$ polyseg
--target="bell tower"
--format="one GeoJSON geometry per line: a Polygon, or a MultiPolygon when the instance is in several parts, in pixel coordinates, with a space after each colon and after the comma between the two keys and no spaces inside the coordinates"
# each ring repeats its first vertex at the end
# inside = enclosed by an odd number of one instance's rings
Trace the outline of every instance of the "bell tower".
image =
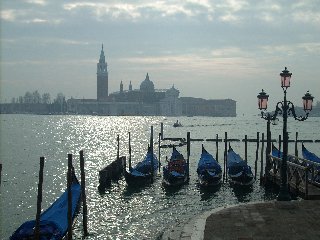
{"type": "Polygon", "coordinates": [[[97,64],[97,101],[106,101],[108,96],[108,77],[107,64],[105,60],[105,57],[103,47],[103,43],[100,55],[99,61],[97,64]]]}
{"type": "Polygon", "coordinates": [[[121,80],[120,87],[120,93],[124,92],[123,91],[123,84],[121,80]]]}
{"type": "Polygon", "coordinates": [[[132,91],[132,87],[131,80],[129,86],[129,91],[132,91]]]}

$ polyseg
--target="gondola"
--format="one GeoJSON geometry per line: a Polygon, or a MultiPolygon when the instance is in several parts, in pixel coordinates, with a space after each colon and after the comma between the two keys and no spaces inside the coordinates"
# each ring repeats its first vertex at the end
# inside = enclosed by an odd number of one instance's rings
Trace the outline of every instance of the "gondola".
{"type": "Polygon", "coordinates": [[[227,155],[227,173],[231,183],[235,185],[249,186],[253,184],[254,180],[254,176],[251,170],[251,167],[247,165],[246,161],[245,161],[236,153],[235,153],[233,149],[229,146],[228,152],[227,155]]]}
{"type": "Polygon", "coordinates": [[[199,181],[199,185],[202,187],[211,186],[218,186],[221,182],[222,175],[222,171],[221,167],[214,157],[209,153],[206,150],[202,144],[202,151],[200,159],[198,163],[197,172],[199,181]]]}
{"type": "Polygon", "coordinates": [[[281,158],[282,160],[283,155],[282,151],[280,151],[276,146],[275,148],[274,144],[272,144],[272,150],[271,155],[275,157],[281,158]]]}
{"type": "MultiPolygon", "coordinates": [[[[302,152],[303,158],[304,158],[315,163],[320,164],[320,158],[316,155],[308,150],[304,145],[303,143],[302,146],[302,152]]],[[[313,181],[320,183],[320,165],[317,165],[317,167],[315,167],[314,178],[313,176],[313,181]]]]}
{"type": "MultiPolygon", "coordinates": [[[[282,159],[283,157],[283,152],[278,149],[278,148],[273,145],[275,144],[272,144],[272,150],[271,155],[278,158],[282,159]]],[[[294,162],[292,163],[300,164],[298,160],[295,160],[297,159],[293,156],[288,154],[287,157],[287,161],[294,162]]]]}
{"type": "MultiPolygon", "coordinates": [[[[62,239],[67,235],[68,225],[67,213],[68,211],[68,190],[66,189],[64,193],[47,209],[41,213],[40,218],[40,240],[58,240],[62,239]]],[[[32,220],[24,223],[16,230],[10,238],[10,240],[28,240],[35,239],[35,229],[36,221],[32,220]]],[[[73,169],[72,173],[72,177],[73,181],[71,185],[72,199],[72,218],[74,222],[78,210],[81,204],[81,187],[75,175],[73,169]]]]}
{"type": "Polygon", "coordinates": [[[302,145],[302,152],[303,158],[304,158],[313,162],[320,164],[320,158],[316,155],[308,150],[306,148],[303,143],[302,145]]]}
{"type": "Polygon", "coordinates": [[[167,166],[163,167],[163,186],[166,187],[171,187],[180,186],[184,184],[188,181],[188,168],[187,163],[185,159],[182,154],[173,147],[172,153],[169,161],[168,162],[167,166]]]}
{"type": "Polygon", "coordinates": [[[159,163],[157,158],[155,154],[153,154],[151,147],[148,147],[148,150],[145,157],[143,161],[139,162],[134,168],[129,169],[129,171],[125,171],[125,179],[128,185],[141,185],[149,183],[151,183],[154,179],[157,174],[156,175],[159,165],[159,163]]]}

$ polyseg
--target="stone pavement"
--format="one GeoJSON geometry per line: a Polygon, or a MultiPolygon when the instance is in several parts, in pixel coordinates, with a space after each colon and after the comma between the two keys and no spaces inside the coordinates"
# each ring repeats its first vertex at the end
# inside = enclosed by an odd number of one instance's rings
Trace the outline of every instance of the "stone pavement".
{"type": "Polygon", "coordinates": [[[245,240],[320,240],[320,200],[297,200],[296,201],[284,202],[275,201],[243,204],[219,208],[205,213],[190,220],[186,223],[178,225],[166,231],[162,236],[162,240],[245,240]]]}

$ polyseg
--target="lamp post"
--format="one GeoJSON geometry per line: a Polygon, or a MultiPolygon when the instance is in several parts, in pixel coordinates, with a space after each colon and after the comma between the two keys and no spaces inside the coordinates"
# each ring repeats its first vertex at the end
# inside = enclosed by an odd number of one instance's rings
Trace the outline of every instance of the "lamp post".
{"type": "Polygon", "coordinates": [[[290,82],[292,74],[286,68],[280,73],[281,79],[281,86],[283,90],[284,94],[284,99],[276,104],[276,109],[274,114],[266,113],[267,105],[269,95],[268,95],[262,90],[257,97],[258,99],[258,106],[261,111],[261,117],[266,120],[270,123],[271,120],[276,120],[278,114],[282,114],[283,120],[283,151],[280,171],[281,175],[281,184],[279,194],[277,198],[278,201],[290,201],[291,199],[288,188],[287,175],[287,169],[288,147],[288,142],[287,121],[288,115],[292,115],[295,120],[302,121],[307,120],[309,113],[312,109],[313,96],[308,92],[302,97],[304,110],[307,114],[304,116],[296,116],[295,109],[293,103],[287,100],[287,95],[286,97],[288,87],[290,87],[290,82]]]}
{"type": "MultiPolygon", "coordinates": [[[[264,112],[261,114],[261,118],[267,120],[267,138],[266,155],[266,159],[268,159],[271,152],[271,137],[270,124],[272,120],[273,122],[277,119],[275,115],[270,114],[269,112],[265,113],[264,112]]],[[[258,103],[259,109],[267,109],[267,103],[269,95],[266,94],[262,88],[262,92],[259,93],[258,97],[259,101],[258,103]]],[[[268,178],[268,174],[271,168],[270,163],[271,162],[267,160],[266,162],[265,171],[266,174],[265,179],[266,181],[268,178]]]]}

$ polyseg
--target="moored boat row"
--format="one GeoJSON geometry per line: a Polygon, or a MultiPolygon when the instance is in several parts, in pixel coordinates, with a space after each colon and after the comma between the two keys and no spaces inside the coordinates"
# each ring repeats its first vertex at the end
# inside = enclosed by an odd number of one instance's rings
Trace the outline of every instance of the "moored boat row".
{"type": "MultiPolygon", "coordinates": [[[[254,175],[250,167],[245,160],[244,160],[229,146],[226,159],[226,173],[230,183],[235,186],[250,186],[254,183],[255,179],[254,175]]],[[[167,162],[166,166],[163,167],[163,186],[168,187],[180,186],[188,182],[189,178],[189,167],[187,162],[183,155],[173,146],[170,159],[167,162]]],[[[201,187],[217,186],[221,184],[223,175],[222,173],[222,169],[219,163],[202,145],[202,151],[197,166],[198,182],[201,187]]],[[[126,172],[126,180],[129,186],[133,181],[136,183],[148,181],[146,176],[155,176],[160,163],[158,161],[155,155],[151,158],[151,153],[148,151],[146,158],[149,160],[138,163],[136,168],[131,171],[131,175],[137,175],[129,179],[126,172]],[[136,169],[142,167],[145,171],[142,173],[136,169]],[[151,159],[153,159],[153,168],[151,168],[151,159]],[[150,174],[152,170],[154,174],[150,174]],[[147,168],[147,162],[149,163],[147,168]]],[[[302,145],[302,153],[304,158],[319,165],[320,163],[320,158],[306,149],[304,145],[302,145]]],[[[274,145],[272,148],[272,155],[277,157],[282,158],[282,152],[278,150],[274,145]]],[[[315,181],[320,182],[320,165],[316,169],[315,181]]]]}
{"type": "MultiPolygon", "coordinates": [[[[184,157],[174,146],[170,158],[167,162],[166,166],[163,166],[163,178],[162,183],[164,187],[175,187],[183,185],[189,181],[189,168],[187,160],[184,157]]],[[[152,182],[157,173],[157,170],[160,164],[156,156],[151,152],[151,148],[149,146],[145,159],[134,167],[125,172],[125,179],[128,185],[141,185],[152,182]]],[[[203,187],[217,186],[221,184],[222,180],[222,168],[216,159],[202,146],[202,152],[197,167],[198,181],[200,186],[203,187]]],[[[254,181],[254,176],[251,169],[243,159],[230,147],[228,151],[227,160],[227,171],[228,177],[231,183],[237,185],[252,185],[254,181]]]]}

